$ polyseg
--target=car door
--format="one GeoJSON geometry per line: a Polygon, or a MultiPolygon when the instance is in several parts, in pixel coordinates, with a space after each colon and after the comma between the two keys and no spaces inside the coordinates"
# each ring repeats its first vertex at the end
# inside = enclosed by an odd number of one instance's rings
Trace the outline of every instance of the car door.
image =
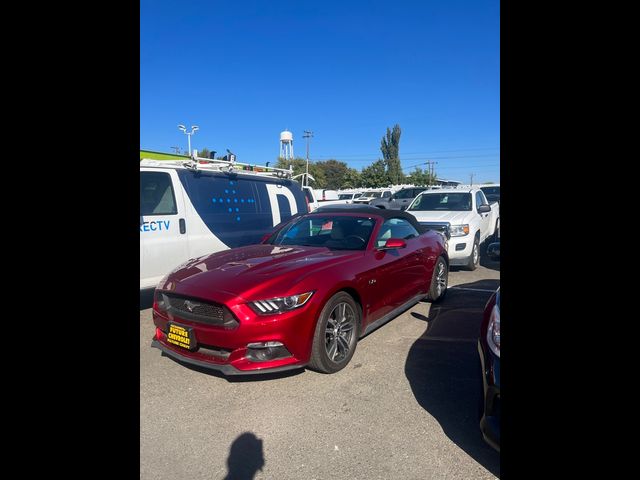
{"type": "Polygon", "coordinates": [[[184,204],[181,186],[176,171],[172,169],[163,170],[142,168],[140,172],[140,248],[141,252],[140,269],[140,288],[154,287],[161,278],[181,263],[188,259],[188,247],[185,224],[184,204]]]}
{"type": "Polygon", "coordinates": [[[378,310],[373,316],[377,319],[406,302],[416,293],[420,281],[419,274],[420,270],[419,261],[419,245],[411,239],[393,235],[403,235],[408,236],[404,223],[409,223],[403,219],[387,219],[380,228],[374,241],[373,248],[371,252],[373,271],[371,275],[377,286],[376,290],[378,310]],[[404,238],[407,244],[405,248],[386,250],[381,249],[389,238],[404,238]]]}
{"type": "MultiPolygon", "coordinates": [[[[492,227],[490,226],[491,212],[484,213],[478,213],[480,216],[480,241],[482,242],[486,238],[489,231],[492,227]]],[[[476,192],[476,213],[479,205],[488,205],[488,201],[486,199],[483,192],[480,190],[476,192]]]]}

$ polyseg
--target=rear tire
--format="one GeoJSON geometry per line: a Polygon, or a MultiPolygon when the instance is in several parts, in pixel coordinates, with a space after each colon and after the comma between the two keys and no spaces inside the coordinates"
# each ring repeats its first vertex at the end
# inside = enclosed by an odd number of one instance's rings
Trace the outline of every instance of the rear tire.
{"type": "Polygon", "coordinates": [[[323,373],[334,373],[344,368],[350,361],[355,351],[359,335],[360,323],[360,310],[351,296],[345,292],[338,292],[325,304],[318,319],[315,330],[309,367],[323,373]]]}
{"type": "Polygon", "coordinates": [[[427,300],[433,303],[441,300],[445,295],[447,291],[448,281],[448,273],[449,271],[448,266],[445,260],[442,256],[439,256],[435,263],[430,286],[426,299],[427,300]]]}

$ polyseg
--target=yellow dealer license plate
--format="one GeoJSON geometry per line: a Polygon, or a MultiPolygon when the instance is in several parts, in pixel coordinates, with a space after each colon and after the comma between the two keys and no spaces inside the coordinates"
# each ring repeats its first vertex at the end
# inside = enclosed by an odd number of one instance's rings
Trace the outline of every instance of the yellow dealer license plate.
{"type": "Polygon", "coordinates": [[[192,328],[186,327],[171,323],[169,323],[168,326],[167,342],[189,350],[195,350],[196,346],[195,337],[192,328]]]}

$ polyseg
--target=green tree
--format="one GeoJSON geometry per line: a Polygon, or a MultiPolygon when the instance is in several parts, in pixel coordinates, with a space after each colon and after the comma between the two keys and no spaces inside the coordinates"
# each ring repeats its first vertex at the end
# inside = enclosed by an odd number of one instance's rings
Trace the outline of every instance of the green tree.
{"type": "Polygon", "coordinates": [[[338,189],[343,188],[345,178],[349,170],[349,168],[345,162],[338,161],[334,159],[316,162],[316,166],[324,172],[324,176],[326,180],[325,188],[330,189],[338,189]]]}
{"type": "Polygon", "coordinates": [[[407,181],[417,186],[427,186],[435,184],[435,174],[433,175],[427,170],[423,171],[420,167],[416,167],[414,171],[406,178],[407,181]]]}
{"type": "Polygon", "coordinates": [[[362,181],[360,172],[353,168],[349,168],[343,178],[342,189],[356,188],[362,186],[362,181]]]}
{"type": "Polygon", "coordinates": [[[210,153],[211,153],[209,149],[205,148],[202,148],[204,149],[198,151],[198,156],[204,158],[209,158],[210,153]]]}
{"type": "MultiPolygon", "coordinates": [[[[276,163],[275,167],[280,168],[289,169],[290,164],[293,168],[293,175],[296,176],[305,173],[306,169],[306,159],[298,157],[290,160],[279,157],[276,163]]],[[[315,163],[309,160],[309,175],[316,180],[309,180],[309,186],[316,188],[326,188],[326,179],[324,170],[315,163]]],[[[297,179],[302,186],[303,183],[303,177],[298,177],[297,179]]]]}
{"type": "Polygon", "coordinates": [[[382,137],[381,144],[381,150],[389,179],[391,183],[399,184],[403,182],[405,176],[402,171],[399,155],[399,146],[401,131],[399,124],[395,124],[392,130],[387,127],[386,135],[382,137]]]}
{"type": "Polygon", "coordinates": [[[368,188],[375,188],[384,187],[389,185],[389,179],[386,170],[384,160],[380,159],[370,165],[370,166],[363,168],[361,175],[361,186],[368,188]]]}

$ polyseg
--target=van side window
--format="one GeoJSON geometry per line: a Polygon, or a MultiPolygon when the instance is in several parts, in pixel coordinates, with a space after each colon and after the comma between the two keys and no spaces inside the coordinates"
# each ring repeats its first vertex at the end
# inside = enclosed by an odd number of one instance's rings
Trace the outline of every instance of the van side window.
{"type": "Polygon", "coordinates": [[[163,172],[140,172],[140,215],[173,215],[177,214],[177,209],[174,192],[170,175],[163,172]]]}
{"type": "Polygon", "coordinates": [[[382,196],[383,198],[387,198],[391,196],[391,192],[389,191],[385,191],[382,196]]]}

